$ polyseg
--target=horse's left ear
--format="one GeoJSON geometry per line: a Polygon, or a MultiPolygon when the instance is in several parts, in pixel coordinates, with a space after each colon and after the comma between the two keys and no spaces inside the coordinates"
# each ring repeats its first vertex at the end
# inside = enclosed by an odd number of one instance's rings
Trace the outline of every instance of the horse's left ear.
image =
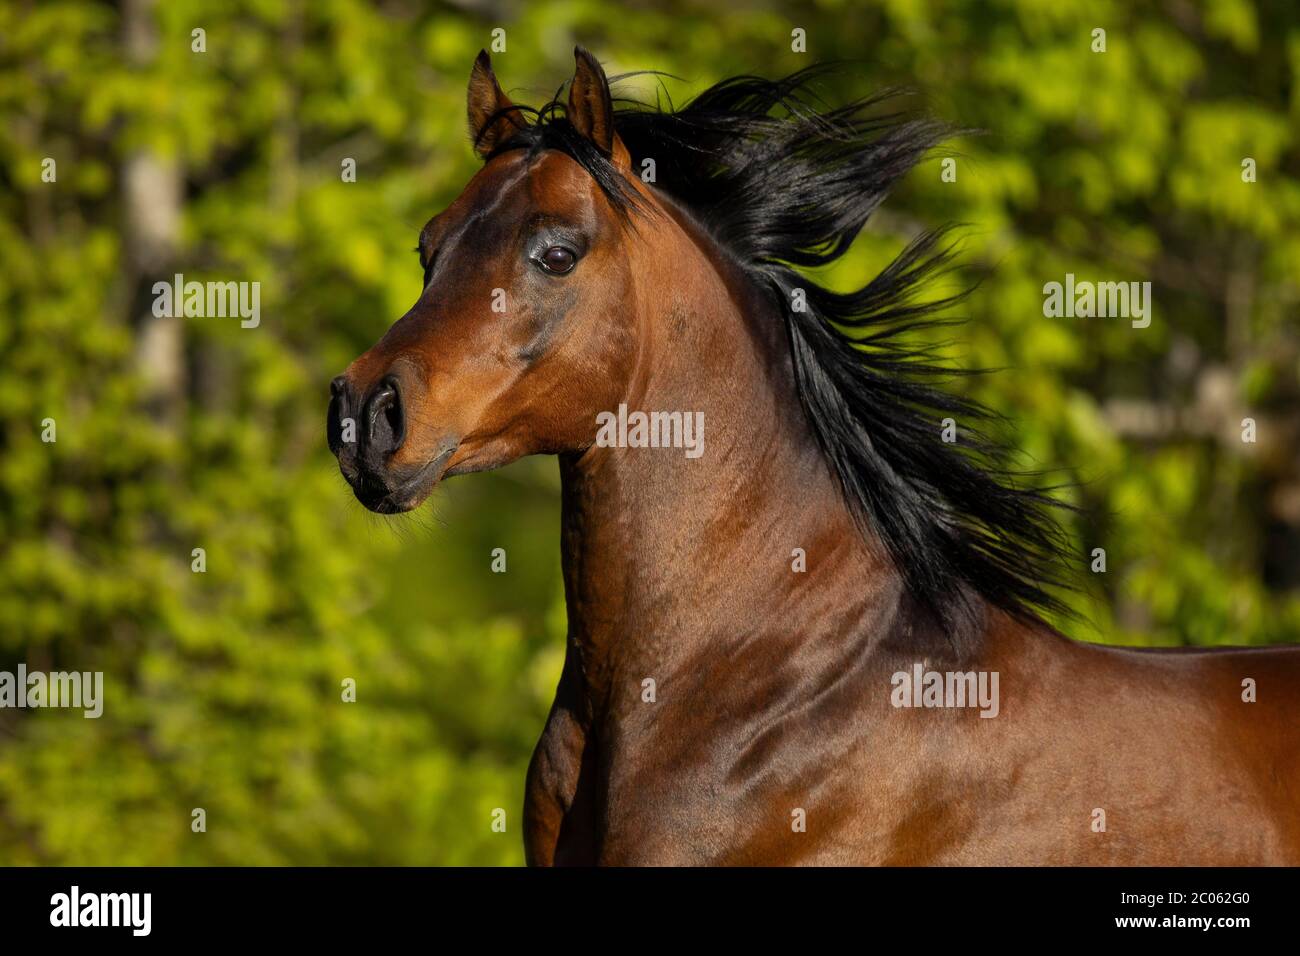
{"type": "Polygon", "coordinates": [[[519,110],[502,91],[491,68],[490,58],[486,51],[481,50],[472,69],[467,95],[467,112],[470,136],[475,150],[481,158],[486,159],[496,147],[524,128],[527,123],[519,110]]]}
{"type": "Polygon", "coordinates": [[[623,168],[630,168],[630,157],[626,148],[617,135],[614,124],[614,111],[607,77],[599,63],[587,50],[579,46],[575,48],[576,71],[570,87],[566,114],[570,122],[580,134],[589,139],[606,156],[623,168]]]}

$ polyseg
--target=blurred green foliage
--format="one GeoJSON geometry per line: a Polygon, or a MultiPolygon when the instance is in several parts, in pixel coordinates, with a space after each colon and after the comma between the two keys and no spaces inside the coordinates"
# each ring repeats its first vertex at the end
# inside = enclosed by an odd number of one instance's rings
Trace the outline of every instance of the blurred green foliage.
{"type": "MultiPolygon", "coordinates": [[[[421,275],[412,249],[420,225],[455,196],[476,167],[464,134],[464,87],[474,54],[504,27],[508,49],[493,56],[498,77],[520,102],[540,103],[570,74],[575,40],[594,50],[611,73],[658,68],[675,102],[731,73],[784,74],[819,59],[850,59],[833,100],[895,84],[920,89],[935,114],[979,133],[956,141],[957,182],[942,182],[938,156],[919,167],[829,281],[860,284],[924,224],[968,222],[964,278],[982,278],[955,354],[966,364],[1010,369],[971,386],[1010,419],[1027,467],[1071,468],[1083,594],[1075,636],[1124,643],[1258,643],[1295,640],[1300,632],[1297,267],[1300,262],[1300,15],[1293,4],[975,0],[714,4],[549,0],[444,4],[182,0],[157,4],[51,0],[0,5],[0,669],[104,670],[107,702],[99,721],[72,711],[0,711],[0,862],[107,864],[519,863],[523,773],[557,678],[565,629],[557,548],[558,478],[548,459],[448,483],[416,517],[378,519],[353,501],[323,443],[327,383],[416,299],[421,275]],[[150,278],[133,260],[123,168],[143,154],[178,172],[181,224],[163,276],[260,281],[262,325],[250,330],[229,319],[183,319],[183,381],[164,410],[152,406],[135,285],[150,278]],[[1069,271],[1084,279],[1154,281],[1155,321],[1143,331],[1123,321],[1044,319],[1041,287],[1069,271]],[[1240,442],[1241,416],[1259,418],[1259,445],[1240,442]],[[153,35],[140,55],[128,54],[132,23],[153,35]],[[1107,549],[1107,574],[1086,573],[1093,547],[1107,549]],[[791,52],[792,28],[807,30],[808,54],[791,52]],[[509,554],[504,577],[489,570],[494,547],[509,554]],[[190,832],[194,807],[207,810],[207,833],[190,832]],[[507,809],[507,833],[490,830],[494,807],[507,809]],[[206,549],[207,573],[190,571],[194,547],[206,549]],[[341,701],[342,679],[356,679],[357,703],[341,701]],[[206,53],[191,52],[192,29],[206,30],[206,53]],[[1242,182],[1242,158],[1256,161],[1257,183],[1242,182]],[[44,158],[57,160],[57,182],[41,181],[44,158]],[[40,441],[45,418],[57,422],[57,443],[40,441]],[[355,184],[339,176],[346,157],[357,161],[355,184]],[[1092,52],[1094,28],[1106,29],[1106,52],[1092,52]]],[[[626,89],[654,97],[655,83],[639,77],[626,89]]]]}

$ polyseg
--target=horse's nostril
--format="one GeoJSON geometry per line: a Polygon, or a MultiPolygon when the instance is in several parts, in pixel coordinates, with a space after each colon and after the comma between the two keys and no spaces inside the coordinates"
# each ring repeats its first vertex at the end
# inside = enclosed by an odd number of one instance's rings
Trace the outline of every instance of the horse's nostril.
{"type": "Polygon", "coordinates": [[[340,374],[330,382],[330,392],[332,397],[337,398],[344,394],[348,384],[346,376],[340,374]]]}
{"type": "Polygon", "coordinates": [[[365,414],[370,449],[377,455],[389,455],[400,447],[404,439],[404,417],[401,398],[395,381],[390,376],[380,382],[368,402],[365,414]]]}
{"type": "Polygon", "coordinates": [[[389,403],[384,410],[384,414],[388,421],[390,429],[397,440],[399,445],[403,432],[404,424],[401,403],[395,393],[394,400],[389,403]]]}

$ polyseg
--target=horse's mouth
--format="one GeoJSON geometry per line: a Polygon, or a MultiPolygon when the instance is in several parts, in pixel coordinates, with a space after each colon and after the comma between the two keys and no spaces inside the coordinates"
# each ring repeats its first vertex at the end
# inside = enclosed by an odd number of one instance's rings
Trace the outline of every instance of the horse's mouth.
{"type": "Polygon", "coordinates": [[[397,514],[413,510],[423,503],[442,478],[448,462],[459,446],[453,442],[433,458],[413,471],[404,475],[400,473],[378,476],[364,472],[353,474],[344,473],[359,501],[368,509],[379,514],[397,514]]]}

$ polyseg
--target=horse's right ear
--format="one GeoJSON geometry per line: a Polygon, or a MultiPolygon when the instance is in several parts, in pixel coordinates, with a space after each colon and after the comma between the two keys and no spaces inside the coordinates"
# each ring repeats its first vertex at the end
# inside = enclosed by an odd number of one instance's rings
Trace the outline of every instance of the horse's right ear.
{"type": "Polygon", "coordinates": [[[615,129],[615,114],[608,80],[602,67],[592,54],[580,46],[575,46],[575,74],[570,85],[566,116],[575,129],[594,144],[599,151],[622,169],[629,169],[631,164],[629,153],[615,129]]]}
{"type": "Polygon", "coordinates": [[[486,50],[481,50],[476,59],[469,81],[467,101],[467,113],[470,136],[476,153],[485,160],[499,145],[527,126],[521,111],[502,91],[491,68],[490,58],[486,50]]]}

